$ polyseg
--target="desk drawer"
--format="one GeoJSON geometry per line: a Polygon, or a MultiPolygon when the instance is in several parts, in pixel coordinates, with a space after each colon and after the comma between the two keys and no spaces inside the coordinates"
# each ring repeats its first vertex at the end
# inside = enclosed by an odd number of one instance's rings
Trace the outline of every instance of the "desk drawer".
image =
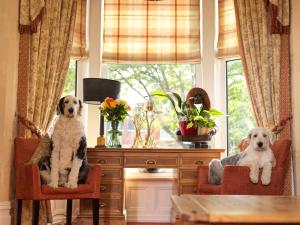
{"type": "Polygon", "coordinates": [[[109,167],[118,166],[122,166],[123,162],[122,164],[122,157],[105,157],[101,156],[103,157],[90,157],[88,158],[88,162],[92,164],[100,164],[104,167],[102,168],[109,167]]]}
{"type": "Polygon", "coordinates": [[[201,158],[191,157],[185,158],[185,157],[180,159],[180,166],[183,167],[196,167],[200,166],[205,165],[207,166],[212,159],[213,158],[201,158]]]}
{"type": "Polygon", "coordinates": [[[121,183],[101,183],[100,188],[100,193],[102,194],[106,194],[117,193],[121,195],[123,190],[123,184],[121,183]]]}
{"type": "Polygon", "coordinates": [[[122,169],[115,168],[113,169],[108,169],[106,168],[102,170],[102,172],[101,176],[103,180],[119,180],[123,179],[123,174],[122,169]]]}
{"type": "Polygon", "coordinates": [[[188,169],[180,169],[179,176],[180,180],[181,179],[196,180],[198,175],[197,170],[197,168],[195,168],[190,170],[188,169]]]}
{"type": "Polygon", "coordinates": [[[105,215],[109,214],[110,215],[112,214],[117,215],[121,215],[123,210],[122,200],[120,199],[100,199],[100,204],[99,202],[100,210],[100,215],[105,215]]]}
{"type": "Polygon", "coordinates": [[[180,184],[180,194],[196,194],[197,192],[197,184],[180,184]]]}
{"type": "Polygon", "coordinates": [[[125,167],[139,168],[142,167],[150,168],[163,167],[165,168],[172,167],[170,168],[177,167],[178,163],[178,161],[176,157],[165,157],[153,156],[155,157],[148,156],[140,157],[132,156],[128,156],[127,158],[126,156],[124,163],[125,167]]]}

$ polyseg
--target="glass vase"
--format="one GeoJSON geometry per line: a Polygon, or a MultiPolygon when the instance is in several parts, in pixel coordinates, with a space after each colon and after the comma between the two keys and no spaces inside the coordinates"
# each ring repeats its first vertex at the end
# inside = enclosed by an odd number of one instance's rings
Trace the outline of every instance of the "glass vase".
{"type": "Polygon", "coordinates": [[[108,131],[107,143],[107,147],[110,148],[120,148],[122,147],[120,141],[120,137],[122,134],[122,132],[118,130],[119,122],[120,121],[111,121],[111,130],[108,131]]]}

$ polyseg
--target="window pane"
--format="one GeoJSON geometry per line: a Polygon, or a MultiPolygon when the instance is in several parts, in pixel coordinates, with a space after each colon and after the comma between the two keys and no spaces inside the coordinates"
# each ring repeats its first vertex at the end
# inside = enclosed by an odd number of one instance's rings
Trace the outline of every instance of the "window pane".
{"type": "MultiPolygon", "coordinates": [[[[174,64],[170,65],[162,64],[134,65],[110,64],[106,64],[107,78],[121,81],[121,91],[120,98],[126,100],[133,109],[138,103],[143,103],[148,100],[152,91],[157,90],[178,92],[184,100],[188,91],[195,86],[195,65],[187,64],[182,64],[178,65],[174,64]]],[[[155,104],[155,108],[158,112],[155,127],[154,136],[158,145],[160,146],[176,144],[176,132],[178,128],[178,120],[174,110],[168,100],[157,97],[151,97],[155,104]]],[[[131,120],[129,118],[124,122],[123,131],[122,144],[131,146],[135,133],[131,120]]],[[[144,135],[146,133],[146,129],[143,132],[144,135]]]]}
{"type": "Polygon", "coordinates": [[[64,88],[62,96],[71,95],[76,95],[76,60],[70,60],[70,62],[67,76],[65,82],[64,88]]]}
{"type": "Polygon", "coordinates": [[[248,133],[252,128],[256,126],[255,120],[252,111],[251,103],[248,91],[246,82],[243,71],[241,60],[234,60],[232,61],[227,61],[227,71],[228,103],[228,115],[229,113],[228,122],[228,154],[231,155],[235,154],[239,152],[239,150],[237,146],[244,137],[246,137],[248,133]]]}
{"type": "MultiPolygon", "coordinates": [[[[65,82],[63,92],[61,97],[63,97],[67,95],[76,95],[76,85],[77,77],[76,64],[76,60],[70,60],[68,72],[65,82]]],[[[54,127],[55,124],[58,118],[58,114],[57,116],[56,112],[49,127],[48,132],[50,134],[52,134],[54,127]]]]}

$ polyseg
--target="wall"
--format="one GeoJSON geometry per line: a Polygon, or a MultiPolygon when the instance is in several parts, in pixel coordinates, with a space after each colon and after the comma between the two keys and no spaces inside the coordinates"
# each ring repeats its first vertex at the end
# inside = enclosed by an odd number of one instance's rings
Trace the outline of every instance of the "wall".
{"type": "Polygon", "coordinates": [[[295,164],[294,171],[294,176],[296,179],[295,184],[296,182],[296,189],[297,195],[300,195],[300,140],[299,136],[300,132],[300,101],[299,97],[300,93],[300,44],[299,40],[300,30],[300,0],[291,0],[292,7],[291,22],[291,62],[292,84],[292,96],[293,118],[293,148],[295,164]]]}
{"type": "Polygon", "coordinates": [[[0,224],[8,224],[3,222],[9,215],[10,202],[9,201],[12,197],[12,185],[11,183],[12,171],[13,141],[15,136],[16,128],[15,118],[16,104],[17,76],[18,68],[18,52],[19,42],[18,44],[19,37],[17,27],[18,29],[18,0],[13,0],[9,1],[1,1],[0,10],[0,29],[1,33],[0,38],[0,50],[1,48],[0,57],[0,104],[1,108],[0,113],[0,159],[1,157],[0,169],[0,224]]]}

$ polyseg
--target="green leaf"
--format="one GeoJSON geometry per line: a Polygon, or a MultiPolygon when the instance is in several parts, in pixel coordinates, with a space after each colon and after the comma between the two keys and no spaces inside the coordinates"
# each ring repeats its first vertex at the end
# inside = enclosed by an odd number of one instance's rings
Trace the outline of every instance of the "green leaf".
{"type": "Polygon", "coordinates": [[[211,115],[216,116],[223,116],[225,115],[221,112],[215,109],[211,109],[209,112],[211,115]]]}
{"type": "Polygon", "coordinates": [[[163,91],[160,91],[156,90],[158,91],[153,91],[151,94],[151,96],[155,96],[162,97],[169,99],[177,115],[180,115],[180,112],[177,111],[175,102],[171,96],[167,93],[163,91]]]}
{"type": "Polygon", "coordinates": [[[169,92],[176,98],[178,106],[179,109],[183,109],[183,105],[182,100],[180,95],[174,92],[169,92]]]}

